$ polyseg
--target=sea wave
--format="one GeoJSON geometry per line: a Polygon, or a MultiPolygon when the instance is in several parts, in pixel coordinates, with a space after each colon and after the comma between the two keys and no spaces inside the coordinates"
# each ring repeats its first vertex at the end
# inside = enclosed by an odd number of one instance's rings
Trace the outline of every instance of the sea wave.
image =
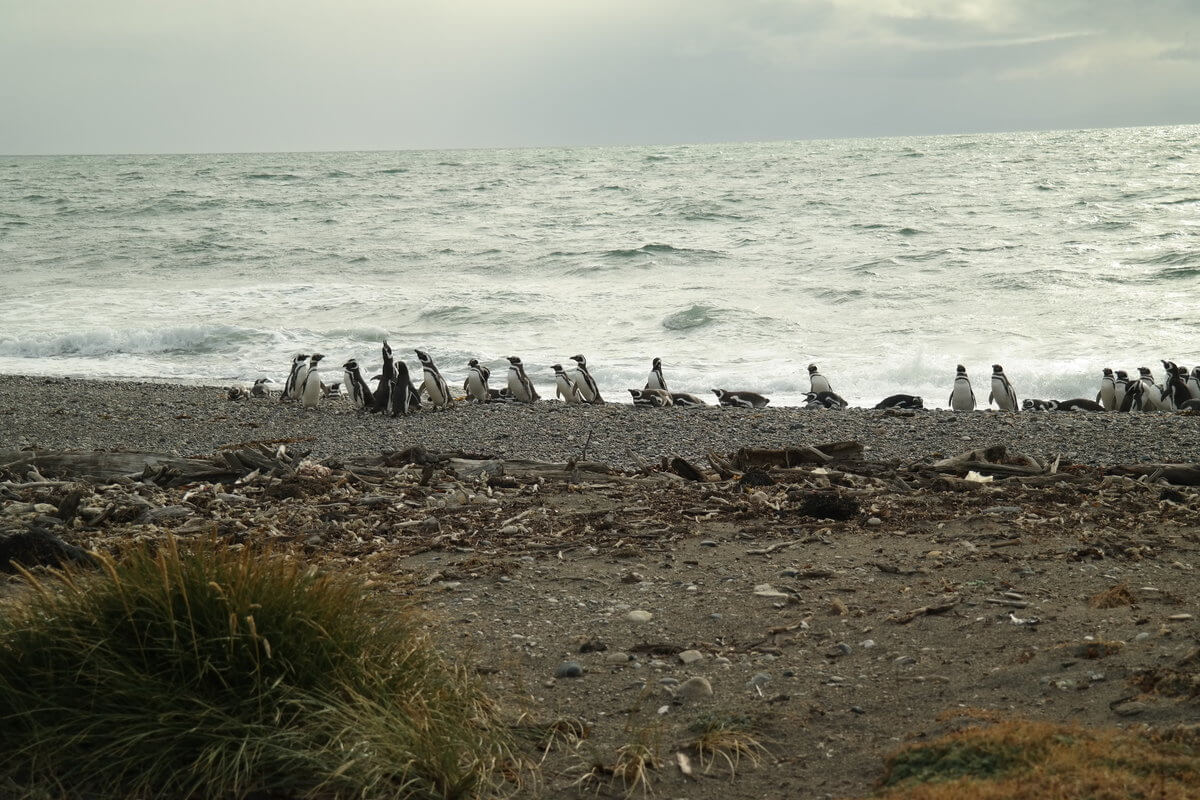
{"type": "Polygon", "coordinates": [[[120,354],[199,354],[234,351],[247,344],[262,344],[273,340],[273,335],[267,332],[236,326],[224,325],[196,325],[159,328],[98,328],[62,334],[32,334],[21,337],[0,337],[0,356],[27,358],[45,358],[61,356],[108,356],[120,354]]]}
{"type": "Polygon", "coordinates": [[[721,311],[715,307],[703,304],[695,304],[671,314],[662,320],[662,327],[667,330],[681,331],[693,329],[710,325],[716,322],[721,315],[721,311]]]}

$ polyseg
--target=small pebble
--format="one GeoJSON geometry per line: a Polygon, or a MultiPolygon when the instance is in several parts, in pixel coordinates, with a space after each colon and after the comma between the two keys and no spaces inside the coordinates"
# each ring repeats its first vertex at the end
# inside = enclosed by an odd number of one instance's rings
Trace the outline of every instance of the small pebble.
{"type": "Polygon", "coordinates": [[[577,662],[571,661],[564,661],[558,665],[555,671],[555,678],[575,678],[582,677],[584,673],[582,665],[577,662]]]}
{"type": "Polygon", "coordinates": [[[676,656],[683,665],[691,665],[700,661],[703,660],[703,654],[694,649],[690,649],[681,652],[676,656]]]}
{"type": "Polygon", "coordinates": [[[646,623],[653,619],[653,614],[647,611],[638,609],[640,610],[632,610],[625,615],[626,620],[633,623],[646,623]]]}

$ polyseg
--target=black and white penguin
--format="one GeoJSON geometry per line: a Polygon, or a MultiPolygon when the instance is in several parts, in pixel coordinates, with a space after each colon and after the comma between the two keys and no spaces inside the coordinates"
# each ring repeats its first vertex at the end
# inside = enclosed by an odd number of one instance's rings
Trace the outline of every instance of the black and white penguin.
{"type": "Polygon", "coordinates": [[[343,366],[344,371],[343,382],[347,390],[348,396],[355,407],[363,409],[374,410],[375,404],[374,396],[367,382],[362,376],[360,367],[355,359],[350,359],[343,366]]]}
{"type": "Polygon", "coordinates": [[[510,393],[515,400],[526,403],[537,402],[540,398],[532,382],[528,377],[520,358],[513,356],[507,357],[510,364],[507,379],[507,385],[510,393]]]}
{"type": "Polygon", "coordinates": [[[1200,366],[1195,366],[1186,380],[1186,384],[1188,388],[1191,400],[1200,400],[1200,366]]]}
{"type": "Polygon", "coordinates": [[[293,360],[288,377],[280,396],[281,401],[298,399],[307,371],[307,364],[310,354],[297,354],[293,360]]]}
{"type": "Polygon", "coordinates": [[[843,410],[847,408],[848,404],[841,396],[829,391],[821,392],[810,392],[805,395],[806,399],[805,407],[810,409],[821,408],[837,410],[843,410]]]}
{"type": "MultiPolygon", "coordinates": [[[[407,364],[402,359],[394,362],[394,377],[388,385],[389,393],[389,401],[387,409],[393,417],[407,414],[421,409],[421,395],[417,388],[412,381],[407,364]]],[[[381,380],[381,386],[386,384],[381,380]]]]}
{"type": "Polygon", "coordinates": [[[321,387],[322,397],[328,399],[335,399],[341,397],[341,391],[342,383],[340,382],[327,383],[322,382],[321,387]]]}
{"type": "Polygon", "coordinates": [[[396,375],[392,354],[392,350],[385,339],[382,344],[382,365],[379,385],[375,388],[373,396],[374,402],[372,410],[384,412],[389,408],[392,392],[392,388],[396,375]]]}
{"type": "Polygon", "coordinates": [[[301,393],[301,405],[307,409],[316,407],[322,395],[320,375],[318,367],[320,361],[324,358],[323,354],[311,354],[301,393]]]}
{"type": "Polygon", "coordinates": [[[660,358],[657,357],[652,360],[652,368],[649,374],[645,389],[665,392],[669,392],[662,371],[662,363],[660,358]]]}
{"type": "Polygon", "coordinates": [[[1150,367],[1139,367],[1138,383],[1141,385],[1139,410],[1146,411],[1164,410],[1164,389],[1154,381],[1150,367]]]}
{"type": "Polygon", "coordinates": [[[265,397],[269,396],[269,390],[266,384],[274,382],[269,378],[262,377],[255,380],[250,390],[251,397],[265,397]]]}
{"type": "Polygon", "coordinates": [[[948,401],[949,407],[955,411],[975,411],[976,402],[972,387],[965,367],[961,364],[956,366],[956,375],[948,401]]]}
{"type": "Polygon", "coordinates": [[[1075,411],[1098,412],[1104,412],[1106,409],[1102,404],[1085,398],[1076,398],[1063,401],[1052,401],[1053,407],[1049,410],[1058,411],[1075,411]]]}
{"type": "Polygon", "coordinates": [[[1181,411],[1200,411],[1200,399],[1189,399],[1177,410],[1181,411]]]}
{"type": "Polygon", "coordinates": [[[577,404],[586,402],[583,398],[577,386],[570,375],[565,372],[561,364],[556,364],[552,366],[555,375],[556,397],[563,400],[566,404],[577,404]]]}
{"type": "Polygon", "coordinates": [[[819,373],[818,368],[816,364],[810,364],[807,369],[810,381],[810,393],[819,394],[823,392],[832,392],[831,384],[826,378],[819,373]]]}
{"type": "Polygon", "coordinates": [[[693,394],[682,392],[671,392],[670,396],[673,406],[694,407],[709,405],[703,399],[693,394]]]}
{"type": "Polygon", "coordinates": [[[1103,368],[1100,388],[1096,396],[1096,401],[1101,403],[1105,410],[1113,410],[1117,407],[1116,394],[1116,380],[1112,369],[1108,368],[1103,368]]]}
{"type": "Polygon", "coordinates": [[[587,365],[586,359],[581,353],[570,357],[577,365],[574,371],[573,379],[582,398],[589,403],[597,405],[604,403],[596,384],[587,365]]]}
{"type": "Polygon", "coordinates": [[[993,373],[991,379],[991,392],[989,396],[989,404],[995,402],[1000,410],[1014,412],[1019,410],[1017,396],[1011,384],[1005,375],[1001,365],[995,364],[993,368],[993,373]]]}
{"type": "Polygon", "coordinates": [[[227,400],[234,401],[239,401],[250,397],[249,391],[243,385],[233,385],[228,388],[226,394],[227,400]]]}
{"type": "Polygon", "coordinates": [[[1123,407],[1129,384],[1130,383],[1127,372],[1123,370],[1118,370],[1115,372],[1114,389],[1114,410],[1121,411],[1129,410],[1123,407]]]}
{"type": "Polygon", "coordinates": [[[470,359],[468,363],[469,371],[464,383],[464,389],[469,400],[477,402],[486,402],[490,399],[489,394],[488,382],[490,375],[490,371],[487,367],[480,364],[477,359],[470,359]]]}
{"type": "Polygon", "coordinates": [[[711,389],[717,397],[720,405],[727,406],[753,408],[763,408],[770,402],[768,398],[758,393],[747,391],[729,391],[721,389],[711,389]]]}
{"type": "Polygon", "coordinates": [[[669,393],[663,390],[653,389],[629,389],[635,407],[665,407],[674,404],[669,393]]]}
{"type": "Polygon", "coordinates": [[[1179,366],[1173,362],[1163,361],[1164,367],[1167,371],[1167,381],[1163,392],[1170,397],[1170,404],[1172,408],[1177,408],[1192,397],[1187,384],[1187,369],[1179,366]]]}
{"type": "Polygon", "coordinates": [[[1022,403],[1022,410],[1027,411],[1048,411],[1053,410],[1058,406],[1058,401],[1026,398],[1022,403]]]}
{"type": "Polygon", "coordinates": [[[419,350],[414,350],[422,366],[424,378],[423,390],[429,398],[434,407],[448,408],[452,398],[446,381],[436,366],[433,360],[426,352],[419,350]]]}
{"type": "Polygon", "coordinates": [[[875,409],[887,409],[891,408],[908,409],[924,409],[923,398],[919,396],[915,396],[907,394],[894,394],[884,399],[874,406],[875,409]]]}

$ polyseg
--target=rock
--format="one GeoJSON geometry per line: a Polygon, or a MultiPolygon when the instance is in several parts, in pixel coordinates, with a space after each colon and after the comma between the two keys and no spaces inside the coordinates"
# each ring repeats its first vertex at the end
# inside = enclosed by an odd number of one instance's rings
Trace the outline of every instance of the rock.
{"type": "Polygon", "coordinates": [[[754,596],[773,598],[788,598],[792,597],[788,593],[777,590],[771,584],[765,583],[754,586],[754,596]]]}
{"type": "Polygon", "coordinates": [[[555,671],[555,678],[575,678],[582,677],[584,673],[582,665],[577,662],[571,661],[564,661],[558,665],[555,671]]]}
{"type": "Polygon", "coordinates": [[[770,673],[764,672],[757,672],[746,684],[748,688],[755,689],[759,689],[769,683],[771,679],[770,673]]]}
{"type": "Polygon", "coordinates": [[[630,656],[626,653],[618,651],[615,651],[607,654],[604,659],[604,663],[611,665],[623,665],[628,664],[630,660],[630,656]]]}
{"type": "Polygon", "coordinates": [[[680,662],[686,666],[689,666],[703,660],[704,656],[698,650],[692,649],[691,649],[680,652],[677,656],[680,662]]]}
{"type": "Polygon", "coordinates": [[[858,715],[862,715],[866,713],[862,707],[855,705],[857,706],[851,706],[850,709],[851,712],[858,715]]]}
{"type": "Polygon", "coordinates": [[[883,525],[883,519],[874,516],[867,519],[866,524],[869,526],[875,527],[883,525]]]}
{"type": "Polygon", "coordinates": [[[714,548],[718,546],[718,542],[714,540],[704,540],[700,542],[700,546],[714,548]]]}
{"type": "Polygon", "coordinates": [[[658,680],[658,684],[665,686],[674,687],[678,686],[680,682],[677,678],[671,677],[664,677],[658,680]]]}
{"type": "Polygon", "coordinates": [[[648,622],[653,619],[653,613],[639,609],[628,612],[624,617],[626,621],[639,624],[648,622]]]}
{"type": "Polygon", "coordinates": [[[711,684],[706,678],[697,676],[689,678],[680,684],[676,692],[677,697],[685,699],[697,699],[705,697],[709,697],[713,695],[713,690],[711,684]]]}

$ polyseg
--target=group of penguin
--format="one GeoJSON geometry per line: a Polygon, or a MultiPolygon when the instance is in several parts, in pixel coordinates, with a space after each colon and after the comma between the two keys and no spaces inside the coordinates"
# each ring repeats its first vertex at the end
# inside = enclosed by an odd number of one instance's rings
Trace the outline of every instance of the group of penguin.
{"type": "MultiPolygon", "coordinates": [[[[406,415],[427,405],[446,409],[454,399],[448,384],[429,353],[415,349],[423,374],[423,383],[417,387],[404,360],[395,358],[386,340],[382,346],[382,371],[369,380],[378,384],[372,388],[355,358],[343,364],[343,381],[326,384],[321,379],[322,354],[296,354],[280,396],[282,401],[297,400],[306,408],[315,407],[322,397],[340,395],[343,391],[357,408],[395,416],[406,415]]],[[[1080,397],[1066,401],[1025,399],[1022,404],[1001,365],[993,365],[988,402],[1003,411],[1035,410],[1054,411],[1140,411],[1200,409],[1200,365],[1190,372],[1170,361],[1162,361],[1167,377],[1163,385],[1155,382],[1148,367],[1139,368],[1139,378],[1131,380],[1126,372],[1105,368],[1095,401],[1080,397]]],[[[533,403],[541,399],[518,356],[510,356],[506,387],[489,387],[490,370],[476,359],[468,361],[468,373],[462,385],[468,401],[533,403]]],[[[601,404],[605,403],[583,355],[574,355],[575,368],[569,371],[560,364],[553,365],[556,397],[569,404],[601,404]]],[[[629,389],[635,407],[704,406],[708,403],[694,394],[669,390],[660,358],[654,358],[646,384],[643,389],[629,389]]],[[[804,408],[846,409],[848,405],[813,363],[807,367],[811,390],[805,394],[804,408]]],[[[948,405],[954,411],[972,411],[978,406],[965,366],[958,365],[948,405]]],[[[713,389],[719,405],[763,409],[771,400],[756,392],[713,389]]],[[[873,406],[877,409],[924,409],[921,396],[895,393],[873,406]]],[[[248,396],[267,396],[269,379],[259,378],[249,390],[234,388],[229,391],[230,400],[248,396]]]]}
{"type": "MultiPolygon", "coordinates": [[[[1200,410],[1200,365],[1190,371],[1170,361],[1162,360],[1166,378],[1163,384],[1156,383],[1149,367],[1138,367],[1139,377],[1131,380],[1126,371],[1103,368],[1100,387],[1095,399],[1076,398],[1065,401],[1026,399],[1019,406],[1016,392],[1000,365],[993,365],[989,403],[995,402],[1001,411],[1083,411],[1104,412],[1200,410]]],[[[959,365],[948,403],[954,411],[973,411],[977,403],[964,366],[959,365]]]]}

